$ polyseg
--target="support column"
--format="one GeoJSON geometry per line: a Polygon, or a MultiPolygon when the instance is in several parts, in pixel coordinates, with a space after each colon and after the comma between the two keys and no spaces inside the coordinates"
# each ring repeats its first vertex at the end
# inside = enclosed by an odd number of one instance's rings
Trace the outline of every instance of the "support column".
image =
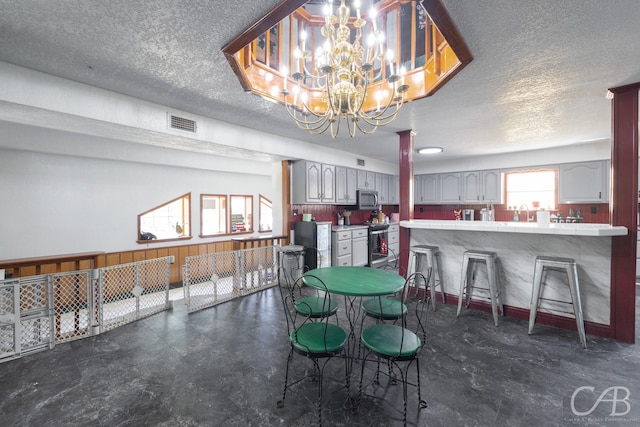
{"type": "Polygon", "coordinates": [[[281,244],[284,245],[291,243],[290,237],[290,230],[291,226],[290,222],[291,214],[291,194],[290,190],[291,186],[290,179],[290,165],[288,160],[282,160],[281,165],[282,181],[281,188],[282,200],[281,198],[282,218],[282,233],[285,237],[281,244]]]}
{"type": "Polygon", "coordinates": [[[636,289],[635,285],[638,193],[638,93],[640,82],[636,84],[610,89],[614,94],[612,105],[612,137],[611,170],[610,225],[628,227],[629,233],[625,236],[612,237],[611,260],[611,289],[610,322],[613,338],[630,343],[635,342],[635,315],[636,289]]]}
{"type": "MultiPolygon", "coordinates": [[[[399,136],[399,216],[401,221],[406,220],[413,220],[414,216],[414,185],[413,166],[414,140],[415,132],[411,130],[396,132],[399,136]]],[[[410,230],[400,226],[399,238],[400,260],[399,265],[403,271],[407,271],[409,255],[408,250],[410,246],[410,230]]]]}

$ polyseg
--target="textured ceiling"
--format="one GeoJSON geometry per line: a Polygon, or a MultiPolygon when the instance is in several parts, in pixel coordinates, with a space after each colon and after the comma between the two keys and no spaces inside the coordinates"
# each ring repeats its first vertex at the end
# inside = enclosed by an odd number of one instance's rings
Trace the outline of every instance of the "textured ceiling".
{"type": "Polygon", "coordinates": [[[608,88],[640,81],[640,39],[639,35],[640,7],[637,0],[496,0],[474,1],[443,0],[475,59],[433,96],[407,104],[396,121],[372,136],[332,139],[327,135],[313,136],[297,129],[281,106],[244,92],[220,49],[277,4],[276,0],[239,0],[231,1],[159,0],[151,1],[117,0],[72,0],[56,1],[0,0],[0,60],[153,102],[184,111],[378,159],[397,162],[397,131],[412,129],[417,132],[415,146],[440,145],[446,149],[437,159],[474,156],[583,143],[611,137],[610,101],[604,97],[608,88]]]}

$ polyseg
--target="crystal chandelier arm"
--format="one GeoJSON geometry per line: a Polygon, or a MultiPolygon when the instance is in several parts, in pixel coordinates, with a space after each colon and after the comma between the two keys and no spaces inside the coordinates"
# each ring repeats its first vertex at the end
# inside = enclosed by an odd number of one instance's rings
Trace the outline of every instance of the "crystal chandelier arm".
{"type": "Polygon", "coordinates": [[[333,121],[335,121],[333,113],[329,111],[323,115],[319,115],[310,110],[303,100],[303,109],[294,104],[289,104],[287,101],[288,92],[284,91],[283,92],[286,110],[299,128],[308,131],[313,134],[320,134],[326,131],[333,121]],[[311,116],[318,119],[316,120],[308,120],[311,116]]]}
{"type": "Polygon", "coordinates": [[[361,113],[360,117],[366,122],[373,125],[380,126],[388,124],[394,120],[399,112],[403,104],[403,99],[398,102],[394,103],[390,99],[390,102],[378,113],[374,115],[370,115],[364,112],[361,113]],[[390,110],[392,104],[394,108],[390,110]]]}
{"type": "Polygon", "coordinates": [[[297,112],[305,116],[305,120],[302,122],[311,123],[316,123],[314,122],[309,122],[306,118],[306,116],[312,115],[320,120],[324,117],[317,114],[310,110],[304,101],[302,101],[304,108],[300,108],[295,104],[290,104],[287,100],[289,94],[285,89],[280,93],[282,93],[286,110],[293,119],[297,121],[303,121],[297,117],[297,112]]]}
{"type": "Polygon", "coordinates": [[[319,134],[323,133],[330,124],[327,116],[315,116],[319,117],[318,120],[312,121],[308,121],[306,116],[302,112],[304,119],[296,116],[291,110],[296,111],[293,107],[287,108],[286,109],[289,114],[299,128],[308,131],[313,134],[319,134]]]}
{"type": "Polygon", "coordinates": [[[362,127],[360,121],[356,121],[356,124],[357,128],[362,134],[367,135],[374,134],[377,129],[378,126],[376,125],[370,125],[368,122],[367,124],[372,127],[369,130],[362,127]]]}
{"type": "Polygon", "coordinates": [[[301,109],[295,105],[290,105],[285,108],[291,117],[295,122],[303,125],[306,127],[312,127],[325,121],[327,117],[323,116],[317,115],[307,109],[301,109]],[[318,120],[311,120],[307,119],[312,116],[318,120]],[[302,117],[298,117],[298,113],[302,115],[302,117]]]}

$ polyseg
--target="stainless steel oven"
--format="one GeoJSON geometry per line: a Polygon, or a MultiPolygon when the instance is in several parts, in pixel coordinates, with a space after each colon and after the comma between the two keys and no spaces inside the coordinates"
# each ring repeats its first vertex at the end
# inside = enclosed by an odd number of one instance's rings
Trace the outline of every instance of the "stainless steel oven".
{"type": "Polygon", "coordinates": [[[373,268],[381,267],[387,264],[389,252],[388,245],[388,224],[381,224],[374,223],[369,224],[368,237],[369,256],[368,263],[369,267],[375,267],[373,268]]]}

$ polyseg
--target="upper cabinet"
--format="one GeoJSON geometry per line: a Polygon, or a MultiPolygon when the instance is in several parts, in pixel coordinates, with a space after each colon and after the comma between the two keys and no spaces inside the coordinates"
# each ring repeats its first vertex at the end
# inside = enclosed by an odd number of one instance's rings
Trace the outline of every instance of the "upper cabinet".
{"type": "Polygon", "coordinates": [[[462,173],[458,172],[454,173],[446,173],[440,174],[439,191],[440,189],[440,202],[445,203],[460,203],[462,199],[462,173]]]}
{"type": "Polygon", "coordinates": [[[350,168],[336,166],[335,170],[336,176],[336,185],[335,189],[336,203],[341,204],[352,205],[356,203],[357,170],[350,168]]]}
{"type": "Polygon", "coordinates": [[[377,173],[375,175],[376,187],[374,188],[378,191],[378,196],[379,204],[390,204],[389,197],[389,175],[377,173]]]}
{"type": "Polygon", "coordinates": [[[419,175],[414,178],[415,186],[415,203],[420,204],[435,204],[440,202],[439,194],[440,186],[440,175],[436,174],[430,174],[426,175],[419,175]]]}
{"type": "Polygon", "coordinates": [[[399,181],[398,176],[378,173],[346,167],[323,164],[319,162],[300,160],[292,163],[291,176],[291,204],[333,204],[353,206],[357,204],[357,189],[372,190],[378,190],[379,204],[399,204],[399,181]]]}
{"type": "Polygon", "coordinates": [[[357,170],[357,190],[375,190],[375,173],[373,172],[362,170],[357,170]]]}
{"type": "Polygon", "coordinates": [[[463,203],[486,203],[491,202],[500,204],[502,200],[501,181],[501,173],[497,170],[489,170],[485,171],[463,172],[463,203]]]}
{"type": "Polygon", "coordinates": [[[399,204],[399,175],[389,175],[389,200],[388,204],[399,204]]]}
{"type": "Polygon", "coordinates": [[[585,162],[565,164],[559,165],[558,190],[558,199],[559,203],[604,203],[609,201],[609,184],[610,160],[603,160],[601,161],[585,162]]]}
{"type": "Polygon", "coordinates": [[[445,173],[420,175],[415,176],[415,204],[436,204],[485,203],[492,202],[498,204],[502,202],[502,176],[499,170],[445,173]]]}
{"type": "Polygon", "coordinates": [[[297,204],[320,203],[335,203],[335,166],[322,164],[317,162],[305,161],[293,162],[292,171],[292,203],[297,204]]]}

